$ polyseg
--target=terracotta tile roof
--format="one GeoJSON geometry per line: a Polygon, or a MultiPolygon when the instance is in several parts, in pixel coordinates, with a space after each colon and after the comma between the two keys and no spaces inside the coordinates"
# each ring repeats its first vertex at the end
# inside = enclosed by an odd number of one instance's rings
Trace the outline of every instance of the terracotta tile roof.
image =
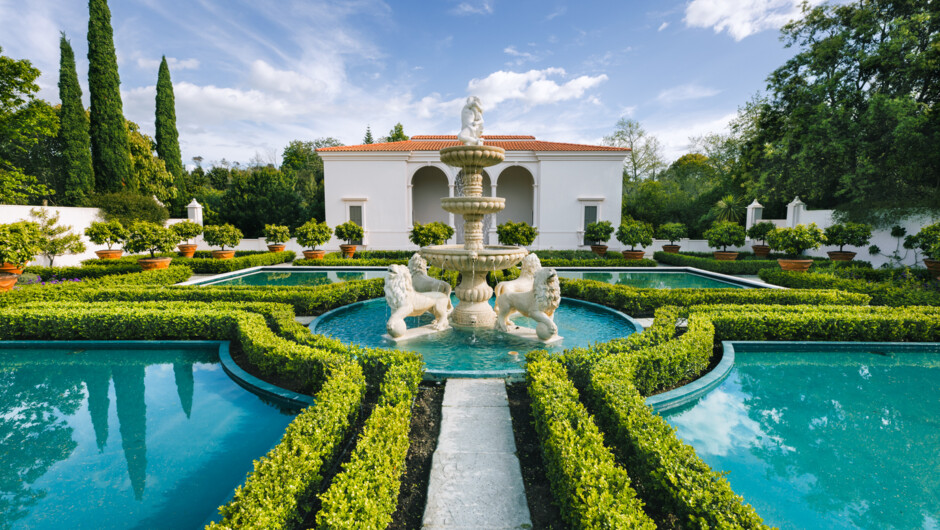
{"type": "MultiPolygon", "coordinates": [[[[408,141],[319,148],[316,152],[391,152],[424,151],[438,151],[444,148],[461,145],[456,139],[456,135],[421,135],[413,137],[408,141]]],[[[600,151],[611,151],[628,152],[628,148],[542,141],[536,140],[534,136],[510,135],[496,135],[490,136],[484,135],[484,144],[498,146],[508,151],[566,151],[577,152],[600,151]]]]}

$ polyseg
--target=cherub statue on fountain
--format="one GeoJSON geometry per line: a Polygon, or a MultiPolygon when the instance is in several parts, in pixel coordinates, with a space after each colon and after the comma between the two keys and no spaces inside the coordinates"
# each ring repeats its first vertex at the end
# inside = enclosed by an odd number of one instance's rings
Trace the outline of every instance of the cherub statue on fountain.
{"type": "Polygon", "coordinates": [[[483,112],[480,99],[476,96],[471,96],[467,98],[466,103],[461,112],[461,130],[457,137],[464,145],[479,146],[483,145],[483,112]]]}

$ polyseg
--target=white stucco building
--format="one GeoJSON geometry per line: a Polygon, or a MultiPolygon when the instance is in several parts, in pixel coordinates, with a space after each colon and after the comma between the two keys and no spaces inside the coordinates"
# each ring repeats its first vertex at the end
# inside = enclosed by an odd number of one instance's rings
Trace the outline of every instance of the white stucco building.
{"type": "MultiPolygon", "coordinates": [[[[497,244],[496,225],[508,220],[528,222],[540,230],[532,249],[564,249],[587,248],[583,237],[584,225],[597,220],[608,220],[615,226],[620,224],[623,162],[628,150],[622,148],[541,141],[532,136],[483,136],[485,144],[502,147],[506,152],[504,162],[484,171],[484,195],[506,198],[506,209],[485,222],[486,243],[497,244]]],[[[407,235],[414,222],[443,221],[458,230],[452,243],[463,243],[461,219],[441,209],[440,198],[459,194],[458,169],[442,164],[438,153],[442,148],[459,145],[456,136],[413,136],[409,141],[323,148],[317,151],[324,161],[325,220],[331,227],[351,219],[364,227],[365,233],[362,246],[373,249],[414,249],[407,235]]]]}

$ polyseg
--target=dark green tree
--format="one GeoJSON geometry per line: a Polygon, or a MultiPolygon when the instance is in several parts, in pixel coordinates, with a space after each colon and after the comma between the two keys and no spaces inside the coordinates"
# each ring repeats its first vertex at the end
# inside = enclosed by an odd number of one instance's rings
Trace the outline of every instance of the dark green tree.
{"type": "Polygon", "coordinates": [[[177,190],[177,201],[185,201],[188,194],[186,179],[186,173],[183,167],[176,122],[175,99],[167,61],[164,55],[159,68],[156,90],[156,105],[155,128],[156,151],[159,158],[163,160],[167,171],[173,176],[175,186],[177,190]]]}
{"type": "Polygon", "coordinates": [[[373,136],[371,132],[371,128],[367,125],[367,130],[365,134],[365,136],[362,143],[365,144],[373,144],[374,142],[373,136]]]}
{"type": "Polygon", "coordinates": [[[322,137],[308,142],[297,140],[293,141],[283,150],[281,169],[285,176],[294,181],[295,188],[302,198],[304,208],[307,212],[306,217],[311,218],[324,219],[323,170],[323,161],[316,152],[318,148],[338,146],[344,145],[334,137],[322,137]]]}
{"type": "Polygon", "coordinates": [[[61,59],[60,64],[59,93],[62,104],[59,112],[60,124],[58,139],[61,152],[60,161],[62,184],[61,203],[67,206],[78,206],[86,204],[87,199],[94,191],[95,184],[92,164],[89,131],[89,119],[81,100],[82,94],[77,74],[73,49],[63,33],[60,40],[61,59]]]}
{"type": "Polygon", "coordinates": [[[91,104],[90,115],[90,132],[93,166],[97,192],[113,192],[128,189],[133,191],[130,179],[130,155],[120,92],[120,82],[114,45],[110,11],[106,0],[89,0],[88,52],[89,66],[89,88],[91,104]]]}
{"type": "Polygon", "coordinates": [[[288,226],[292,230],[307,221],[303,200],[295,190],[294,181],[275,168],[264,166],[247,170],[233,170],[230,184],[221,201],[220,215],[224,221],[232,224],[241,230],[246,237],[259,237],[262,233],[265,224],[275,224],[288,226]]]}
{"type": "Polygon", "coordinates": [[[387,136],[379,139],[379,143],[391,142],[408,141],[409,137],[404,133],[402,124],[399,122],[391,129],[387,136]]]}

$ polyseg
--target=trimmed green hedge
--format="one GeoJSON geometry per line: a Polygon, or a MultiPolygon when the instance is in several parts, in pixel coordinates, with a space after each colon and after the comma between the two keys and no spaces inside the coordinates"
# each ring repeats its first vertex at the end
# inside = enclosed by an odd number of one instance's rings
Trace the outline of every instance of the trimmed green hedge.
{"type": "MultiPolygon", "coordinates": [[[[212,259],[207,252],[197,252],[197,255],[207,255],[203,257],[184,258],[175,253],[158,254],[157,257],[169,257],[173,260],[171,265],[182,265],[190,268],[196,274],[219,274],[259,266],[267,266],[285,263],[293,261],[296,256],[294,252],[288,251],[276,253],[255,251],[244,251],[236,252],[236,258],[226,260],[212,259]]],[[[125,266],[129,264],[136,264],[138,260],[149,257],[149,255],[132,255],[113,260],[88,259],[82,262],[85,266],[92,265],[110,267],[125,266]]]]}
{"type": "Polygon", "coordinates": [[[115,266],[92,265],[65,267],[54,267],[30,266],[23,269],[26,274],[35,274],[46,280],[54,276],[63,279],[85,279],[100,278],[105,276],[129,274],[143,271],[141,267],[135,263],[122,263],[115,266]]]}
{"type": "Polygon", "coordinates": [[[754,259],[727,261],[721,261],[711,258],[694,256],[686,254],[676,254],[659,251],[654,253],[654,259],[661,264],[692,267],[713,272],[732,275],[754,275],[765,269],[779,269],[779,265],[775,259],[760,260],[754,259]]]}
{"type": "Polygon", "coordinates": [[[675,306],[686,307],[696,305],[726,303],[772,305],[814,304],[825,305],[866,305],[870,299],[867,295],[833,290],[767,289],[740,289],[736,288],[722,289],[641,289],[590,280],[576,280],[561,278],[561,296],[580,299],[608,306],[624,312],[632,316],[641,316],[652,315],[656,309],[665,306],[675,306]]]}
{"type": "MultiPolygon", "coordinates": [[[[543,267],[657,267],[657,262],[651,259],[625,260],[620,258],[604,259],[577,259],[543,258],[539,257],[543,267]]],[[[379,258],[361,258],[345,259],[337,257],[333,258],[330,253],[323,259],[316,259],[312,260],[304,259],[295,260],[292,265],[299,266],[330,267],[347,266],[379,266],[386,267],[392,264],[407,264],[411,254],[405,258],[395,258],[391,259],[379,258]]]]}
{"type": "MultiPolygon", "coordinates": [[[[849,279],[838,277],[834,274],[825,274],[803,273],[778,270],[760,271],[760,278],[765,282],[790,288],[809,289],[838,289],[844,291],[866,294],[871,297],[871,304],[895,307],[913,305],[926,305],[935,306],[940,305],[940,291],[908,286],[899,286],[889,281],[874,282],[861,279],[849,279]]],[[[850,273],[864,275],[857,269],[852,269],[850,273]]]]}
{"type": "Polygon", "coordinates": [[[626,471],[616,465],[609,449],[605,447],[603,438],[587,411],[579,401],[578,392],[566,377],[562,366],[541,353],[527,355],[528,364],[526,369],[529,394],[532,400],[532,413],[542,447],[548,478],[564,519],[572,528],[581,529],[608,528],[657,528],[642,509],[643,503],[638,499],[626,471]]]}

